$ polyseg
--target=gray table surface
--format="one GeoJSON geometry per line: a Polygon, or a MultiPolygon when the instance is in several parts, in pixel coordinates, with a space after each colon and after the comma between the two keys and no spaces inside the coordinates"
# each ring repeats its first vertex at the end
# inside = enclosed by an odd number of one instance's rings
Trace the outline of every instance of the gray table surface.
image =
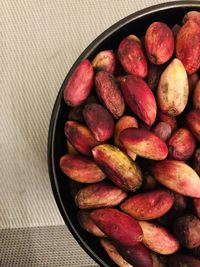
{"type": "Polygon", "coordinates": [[[86,46],[102,32],[120,19],[140,9],[156,4],[166,2],[162,0],[144,0],[138,1],[126,0],[18,0],[0,0],[0,110],[1,114],[0,127],[0,168],[1,172],[0,183],[0,267],[23,267],[79,266],[98,266],[80,247],[64,224],[53,197],[51,190],[47,169],[46,147],[49,122],[54,102],[62,82],[73,63],[86,46]]]}

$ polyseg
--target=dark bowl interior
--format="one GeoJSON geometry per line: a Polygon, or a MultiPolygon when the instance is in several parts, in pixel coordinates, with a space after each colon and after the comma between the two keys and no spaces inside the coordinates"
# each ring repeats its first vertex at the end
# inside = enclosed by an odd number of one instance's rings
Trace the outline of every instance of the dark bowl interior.
{"type": "Polygon", "coordinates": [[[161,21],[167,23],[170,27],[177,23],[181,23],[184,14],[191,10],[200,10],[200,1],[177,1],[148,8],[128,16],[111,27],[90,44],[77,60],[66,77],[62,85],[55,103],[50,124],[48,142],[48,161],[49,171],[53,192],[58,206],[63,218],[72,234],[83,248],[96,262],[102,266],[117,266],[110,260],[101,247],[99,243],[98,238],[94,237],[82,229],[79,225],[76,218],[77,210],[74,200],[70,193],[69,185],[69,181],[59,168],[59,160],[61,156],[67,153],[66,146],[66,139],[64,133],[64,125],[66,121],[69,110],[63,99],[63,91],[66,83],[74,69],[84,58],[92,59],[98,52],[104,49],[116,49],[121,39],[130,34],[134,34],[140,36],[144,35],[147,28],[153,21],[161,21]]]}

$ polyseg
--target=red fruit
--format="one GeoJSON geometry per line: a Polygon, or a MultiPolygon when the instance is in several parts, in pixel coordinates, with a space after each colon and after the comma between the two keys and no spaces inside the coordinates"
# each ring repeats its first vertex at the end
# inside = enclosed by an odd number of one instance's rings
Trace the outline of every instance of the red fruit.
{"type": "Polygon", "coordinates": [[[186,121],[187,125],[191,131],[195,136],[197,139],[198,140],[200,141],[200,109],[199,111],[197,110],[191,110],[187,115],[186,117],[186,121]]]}
{"type": "Polygon", "coordinates": [[[188,20],[192,20],[195,21],[200,27],[200,12],[196,11],[188,11],[190,12],[186,13],[183,19],[183,24],[185,24],[188,20]]]}
{"type": "Polygon", "coordinates": [[[77,106],[81,104],[82,102],[86,100],[90,93],[92,88],[93,82],[93,77],[94,75],[93,68],[89,60],[85,59],[79,64],[73,72],[66,85],[64,91],[64,99],[68,106],[77,106]]]}
{"type": "Polygon", "coordinates": [[[159,123],[154,127],[152,131],[160,138],[164,141],[166,141],[170,137],[172,132],[171,128],[169,124],[164,122],[161,122],[159,123]]]}
{"type": "Polygon", "coordinates": [[[177,123],[176,118],[167,114],[163,113],[159,110],[158,109],[157,116],[157,120],[160,122],[164,122],[169,124],[173,133],[174,129],[175,131],[177,127],[177,123]]]}
{"type": "Polygon", "coordinates": [[[149,69],[147,78],[147,82],[152,91],[156,91],[159,81],[161,74],[163,70],[163,66],[159,65],[149,64],[149,69]]]}
{"type": "Polygon", "coordinates": [[[132,75],[125,76],[121,83],[121,89],[127,104],[134,113],[142,120],[148,125],[152,125],[154,123],[156,116],[157,109],[156,102],[154,95],[151,90],[148,86],[146,82],[140,78],[132,75]]]}
{"type": "Polygon", "coordinates": [[[92,63],[93,68],[98,71],[101,70],[106,71],[112,74],[113,74],[115,70],[116,64],[115,56],[112,50],[103,50],[98,53],[93,60],[92,63]]]}
{"type": "Polygon", "coordinates": [[[127,74],[130,74],[138,76],[144,79],[147,75],[147,63],[145,55],[140,40],[134,35],[130,35],[128,36],[122,40],[118,48],[118,57],[123,67],[127,74]]]}
{"type": "Polygon", "coordinates": [[[170,59],[173,54],[174,50],[174,39],[173,34],[171,30],[165,23],[159,22],[153,22],[148,28],[145,35],[145,46],[148,58],[153,64],[157,64],[158,65],[162,64],[166,62],[170,59]]]}

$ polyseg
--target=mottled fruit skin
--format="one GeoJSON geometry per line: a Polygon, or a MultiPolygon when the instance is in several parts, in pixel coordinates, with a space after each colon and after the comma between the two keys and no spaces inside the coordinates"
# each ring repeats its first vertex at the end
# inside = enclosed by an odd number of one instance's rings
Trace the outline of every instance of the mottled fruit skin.
{"type": "Polygon", "coordinates": [[[171,195],[168,191],[161,189],[157,189],[159,190],[154,190],[149,192],[141,193],[135,195],[131,197],[130,197],[126,200],[120,205],[120,209],[133,217],[138,220],[150,220],[155,219],[163,215],[172,207],[174,199],[172,193],[171,195]]]}
{"type": "Polygon", "coordinates": [[[184,161],[188,160],[192,155],[194,152],[196,144],[195,139],[190,131],[186,128],[179,128],[171,137],[168,141],[169,155],[170,158],[184,161]]]}
{"type": "Polygon", "coordinates": [[[90,93],[92,88],[93,83],[93,79],[94,73],[93,68],[89,60],[85,59],[78,65],[72,74],[67,83],[64,90],[64,99],[67,105],[72,106],[78,106],[86,100],[90,93]]]}
{"type": "Polygon", "coordinates": [[[78,152],[68,140],[66,142],[67,147],[67,151],[69,155],[78,155],[79,153],[78,152]]]}
{"type": "Polygon", "coordinates": [[[196,109],[200,110],[200,81],[199,79],[195,87],[193,95],[193,108],[196,109]]]}
{"type": "Polygon", "coordinates": [[[105,237],[105,235],[97,226],[91,218],[90,213],[86,211],[80,210],[79,209],[77,216],[78,221],[81,227],[87,231],[88,232],[98,237],[105,237]]]}
{"type": "Polygon", "coordinates": [[[126,150],[127,151],[131,151],[142,157],[155,160],[162,160],[166,158],[168,153],[168,149],[164,141],[157,136],[151,132],[147,130],[139,128],[128,128],[124,130],[123,130],[120,135],[120,141],[122,145],[126,150]]]}
{"type": "Polygon", "coordinates": [[[120,254],[117,250],[117,249],[113,242],[112,242],[107,239],[103,238],[99,240],[101,245],[104,249],[108,255],[118,266],[123,267],[134,267],[126,261],[120,254]]]}
{"type": "Polygon", "coordinates": [[[167,264],[165,259],[163,258],[165,257],[158,254],[151,252],[151,254],[153,261],[153,267],[167,267],[167,264]]]}
{"type": "Polygon", "coordinates": [[[191,132],[192,132],[199,142],[200,140],[200,110],[192,110],[187,114],[186,119],[186,123],[191,132]]]}
{"type": "Polygon", "coordinates": [[[200,148],[196,150],[193,158],[193,168],[197,173],[200,177],[200,148]]]}
{"type": "Polygon", "coordinates": [[[112,50],[103,50],[98,53],[92,61],[92,65],[93,67],[96,71],[100,71],[101,70],[106,71],[112,74],[115,72],[116,62],[115,56],[112,50]]]}
{"type": "Polygon", "coordinates": [[[194,211],[197,217],[200,219],[200,198],[193,198],[193,201],[194,211]]]}
{"type": "Polygon", "coordinates": [[[120,62],[127,74],[130,74],[138,76],[144,79],[147,75],[148,70],[146,57],[145,56],[141,42],[135,35],[129,35],[122,40],[119,45],[117,53],[118,53],[118,57],[120,62]]]}
{"type": "Polygon", "coordinates": [[[67,121],[65,124],[65,128],[64,130],[65,134],[69,141],[75,148],[76,150],[85,155],[91,155],[91,149],[99,144],[99,143],[95,138],[91,131],[88,128],[81,124],[77,122],[71,121],[67,121]]]}
{"type": "Polygon", "coordinates": [[[188,101],[189,92],[188,79],[187,74],[184,67],[182,63],[179,59],[175,58],[174,58],[167,67],[162,74],[159,83],[157,91],[157,99],[159,107],[162,112],[172,116],[176,116],[182,113],[185,108],[188,101]]]}
{"type": "Polygon", "coordinates": [[[130,109],[143,121],[148,125],[152,125],[154,123],[156,116],[157,108],[155,99],[154,95],[149,87],[145,81],[138,77],[131,75],[129,75],[124,77],[124,78],[121,82],[121,89],[124,96],[126,102],[130,109]]]}
{"type": "Polygon", "coordinates": [[[61,157],[60,162],[60,167],[61,169],[67,176],[75,181],[83,183],[93,183],[101,181],[105,178],[105,174],[102,171],[92,159],[88,157],[80,155],[65,155],[61,157]]]}
{"type": "MultiPolygon", "coordinates": [[[[120,143],[119,137],[121,132],[125,129],[131,127],[133,127],[138,128],[138,124],[137,119],[131,116],[126,115],[122,117],[117,121],[117,122],[115,126],[114,135],[114,144],[122,150],[124,150],[123,146],[120,143]]],[[[134,153],[130,153],[127,151],[123,151],[126,152],[134,161],[136,158],[136,154],[134,153]]]]}
{"type": "Polygon", "coordinates": [[[179,243],[174,236],[170,233],[164,227],[154,223],[152,223],[145,221],[140,221],[139,223],[142,229],[143,233],[143,239],[142,241],[146,247],[153,251],[163,255],[167,255],[175,253],[179,248],[180,247],[179,243]]]}
{"type": "Polygon", "coordinates": [[[158,186],[158,183],[156,179],[148,172],[146,172],[145,174],[144,172],[143,179],[142,187],[143,191],[150,191],[154,189],[158,186]]]}
{"type": "Polygon", "coordinates": [[[120,253],[124,258],[124,259],[135,267],[153,267],[153,260],[151,254],[148,250],[143,244],[139,243],[134,246],[128,247],[120,246],[119,245],[118,250],[120,253]]]}
{"type": "Polygon", "coordinates": [[[192,256],[186,255],[187,254],[176,253],[178,254],[170,255],[168,258],[168,266],[173,267],[199,267],[200,265],[200,260],[192,256]]]}
{"type": "Polygon", "coordinates": [[[161,74],[163,71],[163,66],[159,65],[155,65],[150,63],[148,69],[149,69],[147,78],[147,82],[152,91],[156,91],[160,78],[161,74]]]}
{"type": "Polygon", "coordinates": [[[145,35],[145,45],[147,56],[151,63],[156,64],[158,65],[163,64],[169,60],[173,54],[174,50],[174,39],[172,31],[165,23],[159,22],[153,22],[148,28],[145,35]]]}
{"type": "Polygon", "coordinates": [[[124,191],[117,187],[106,183],[104,182],[99,182],[101,183],[97,183],[89,185],[81,189],[78,193],[75,198],[76,205],[81,209],[91,209],[103,207],[113,207],[117,205],[124,200],[127,196],[127,195],[124,191]]]}
{"type": "Polygon", "coordinates": [[[159,182],[168,188],[180,194],[192,197],[200,197],[200,179],[198,175],[190,166],[185,163],[181,161],[173,160],[164,160],[162,161],[154,164],[151,169],[153,175],[158,181],[159,182]]]}
{"type": "Polygon", "coordinates": [[[177,122],[176,117],[174,117],[170,115],[163,113],[159,110],[158,110],[157,114],[157,118],[158,122],[164,122],[169,124],[171,128],[172,132],[176,130],[177,128],[177,122]]]}
{"type": "Polygon", "coordinates": [[[107,176],[107,177],[111,179],[113,183],[122,189],[131,191],[135,191],[141,186],[142,182],[142,174],[140,169],[138,165],[133,161],[124,153],[116,147],[112,145],[106,144],[101,144],[103,145],[96,146],[92,151],[94,159],[99,167],[100,167],[107,176]]]}
{"type": "Polygon", "coordinates": [[[125,105],[123,97],[119,88],[118,82],[117,81],[113,75],[107,72],[103,71],[99,71],[96,75],[95,77],[95,81],[96,91],[98,96],[100,100],[111,113],[116,119],[120,118],[123,114],[124,113],[125,105]]]}
{"type": "Polygon", "coordinates": [[[192,20],[195,21],[200,27],[200,12],[196,11],[188,11],[190,12],[186,13],[183,19],[183,24],[185,24],[188,20],[192,20]]]}
{"type": "Polygon", "coordinates": [[[200,220],[193,215],[185,215],[183,216],[178,218],[174,223],[174,233],[176,237],[182,245],[190,249],[200,246],[200,220]]]}
{"type": "Polygon", "coordinates": [[[102,142],[103,142],[109,139],[113,135],[114,129],[114,121],[110,113],[101,105],[94,103],[90,104],[88,104],[84,107],[83,111],[83,115],[85,120],[88,127],[94,135],[97,141],[102,142]]]}
{"type": "Polygon", "coordinates": [[[199,69],[200,65],[200,28],[198,24],[194,21],[192,20],[188,20],[181,28],[178,33],[176,41],[176,57],[181,60],[188,74],[191,74],[195,72],[199,69]]]}
{"type": "Polygon", "coordinates": [[[135,220],[130,216],[116,209],[110,208],[105,208],[103,209],[98,209],[91,212],[91,216],[94,221],[101,230],[117,244],[124,246],[133,246],[142,240],[143,235],[142,230],[138,222],[135,220]]]}
{"type": "Polygon", "coordinates": [[[171,127],[168,123],[164,122],[159,122],[152,130],[155,135],[156,135],[164,141],[168,140],[171,135],[172,132],[171,127]]]}

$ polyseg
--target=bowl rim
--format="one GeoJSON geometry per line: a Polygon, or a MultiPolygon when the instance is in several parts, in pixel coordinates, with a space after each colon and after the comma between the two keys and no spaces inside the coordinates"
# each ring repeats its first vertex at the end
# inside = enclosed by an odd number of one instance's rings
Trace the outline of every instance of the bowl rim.
{"type": "Polygon", "coordinates": [[[54,161],[54,144],[56,125],[57,120],[59,113],[64,89],[67,82],[73,71],[80,62],[91,54],[91,52],[97,48],[99,44],[121,28],[127,24],[139,18],[144,16],[149,15],[157,11],[167,10],[167,9],[183,7],[200,7],[200,1],[194,0],[183,0],[181,1],[175,1],[157,4],[140,10],[133,13],[121,19],[104,31],[88,45],[86,49],[80,54],[70,69],[65,78],[60,88],[56,99],[54,105],[51,116],[49,127],[47,145],[47,151],[48,171],[50,179],[52,191],[58,208],[65,223],[68,228],[75,239],[88,255],[98,264],[103,267],[111,267],[103,261],[87,244],[77,232],[66,211],[59,192],[57,178],[54,161]]]}

